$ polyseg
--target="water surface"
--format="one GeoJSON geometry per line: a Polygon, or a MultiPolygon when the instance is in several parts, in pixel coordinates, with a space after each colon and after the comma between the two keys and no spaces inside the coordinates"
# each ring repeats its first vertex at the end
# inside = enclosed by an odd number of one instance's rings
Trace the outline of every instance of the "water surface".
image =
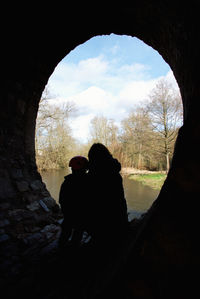
{"type": "MultiPolygon", "coordinates": [[[[159,191],[143,185],[142,183],[128,178],[128,176],[123,176],[123,182],[124,190],[128,208],[129,213],[129,219],[133,219],[135,217],[139,217],[143,213],[147,211],[152,204],[155,199],[157,198],[159,191]]],[[[42,177],[43,181],[46,185],[47,188],[51,194],[52,197],[58,202],[59,193],[61,184],[64,180],[64,176],[65,176],[71,172],[65,169],[59,170],[52,170],[41,172],[42,177]]]]}

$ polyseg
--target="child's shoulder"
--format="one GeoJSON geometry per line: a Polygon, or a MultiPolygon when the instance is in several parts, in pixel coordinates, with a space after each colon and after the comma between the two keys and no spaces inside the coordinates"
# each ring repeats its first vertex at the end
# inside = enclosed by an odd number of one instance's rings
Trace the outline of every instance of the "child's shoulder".
{"type": "Polygon", "coordinates": [[[73,175],[71,174],[69,174],[65,176],[64,179],[63,183],[64,185],[68,183],[73,179],[73,175]]]}
{"type": "Polygon", "coordinates": [[[73,176],[73,174],[72,173],[67,175],[63,178],[66,180],[68,180],[72,178],[73,176]]]}

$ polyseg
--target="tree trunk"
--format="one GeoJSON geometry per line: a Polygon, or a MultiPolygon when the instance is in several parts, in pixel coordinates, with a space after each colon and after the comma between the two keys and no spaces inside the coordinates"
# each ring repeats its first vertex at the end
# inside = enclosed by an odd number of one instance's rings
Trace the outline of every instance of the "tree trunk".
{"type": "Polygon", "coordinates": [[[169,153],[166,153],[166,173],[168,173],[170,167],[169,158],[169,153]]]}

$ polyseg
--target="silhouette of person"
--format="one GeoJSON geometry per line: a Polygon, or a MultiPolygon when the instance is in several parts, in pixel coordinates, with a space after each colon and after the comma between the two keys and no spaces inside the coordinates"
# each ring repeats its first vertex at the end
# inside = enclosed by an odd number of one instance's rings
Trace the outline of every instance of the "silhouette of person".
{"type": "Polygon", "coordinates": [[[92,212],[89,213],[88,218],[90,221],[92,234],[96,241],[101,243],[106,241],[107,244],[121,239],[127,230],[128,224],[127,206],[124,193],[122,178],[120,174],[121,166],[117,159],[114,159],[108,149],[102,143],[94,143],[91,147],[88,153],[89,163],[89,170],[88,174],[90,186],[90,208],[92,212]]]}
{"type": "Polygon", "coordinates": [[[87,183],[87,179],[88,161],[86,157],[80,156],[75,156],[70,160],[69,165],[71,167],[72,173],[66,176],[64,181],[61,186],[59,196],[59,201],[64,218],[62,225],[62,229],[59,241],[59,244],[62,248],[71,238],[71,244],[78,245],[82,239],[83,235],[84,228],[84,206],[86,195],[87,183]]]}

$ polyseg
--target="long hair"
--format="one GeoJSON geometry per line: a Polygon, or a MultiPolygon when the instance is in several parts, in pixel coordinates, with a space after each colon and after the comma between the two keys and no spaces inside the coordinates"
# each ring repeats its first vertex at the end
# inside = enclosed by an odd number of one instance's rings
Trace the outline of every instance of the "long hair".
{"type": "Polygon", "coordinates": [[[94,143],[91,147],[88,153],[88,157],[90,162],[96,162],[105,160],[113,158],[110,152],[106,146],[100,143],[94,143]]]}
{"type": "Polygon", "coordinates": [[[96,172],[103,171],[106,169],[110,168],[111,164],[111,162],[113,159],[111,154],[107,147],[100,143],[94,143],[91,147],[88,153],[89,163],[89,170],[93,172],[93,171],[96,172]]]}

